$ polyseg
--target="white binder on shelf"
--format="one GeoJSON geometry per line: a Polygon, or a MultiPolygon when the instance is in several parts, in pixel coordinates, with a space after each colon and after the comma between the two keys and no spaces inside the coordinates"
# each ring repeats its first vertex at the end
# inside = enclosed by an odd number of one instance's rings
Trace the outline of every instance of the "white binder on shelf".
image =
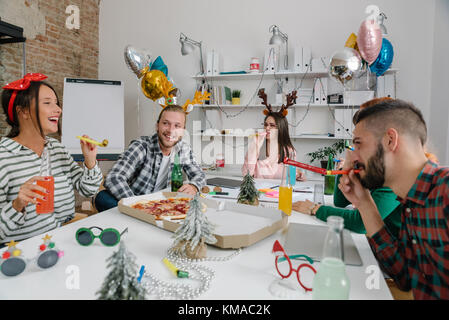
{"type": "Polygon", "coordinates": [[[219,52],[213,50],[213,75],[219,75],[220,73],[221,65],[221,61],[219,52]]]}
{"type": "Polygon", "coordinates": [[[384,74],[385,82],[385,95],[383,96],[387,97],[396,98],[395,78],[395,75],[391,74],[386,74],[385,76],[384,74]]]}
{"type": "Polygon", "coordinates": [[[314,98],[313,103],[316,104],[321,104],[321,98],[320,93],[321,95],[322,88],[321,84],[319,80],[321,79],[317,78],[314,83],[314,98]]]}
{"type": "Polygon", "coordinates": [[[320,77],[321,86],[322,90],[320,92],[320,104],[327,104],[328,86],[328,78],[326,77],[322,77],[321,79],[320,77]]]}
{"type": "Polygon", "coordinates": [[[353,114],[355,111],[351,108],[347,108],[349,109],[343,109],[344,111],[344,130],[343,134],[344,138],[349,139],[353,138],[352,137],[353,125],[353,114]]]}
{"type": "Polygon", "coordinates": [[[303,47],[302,50],[302,60],[303,65],[302,70],[301,72],[305,73],[306,72],[311,72],[311,66],[312,58],[311,49],[308,47],[303,47]]]}
{"type": "Polygon", "coordinates": [[[335,116],[334,123],[334,134],[336,138],[344,138],[345,136],[345,112],[344,114],[345,109],[339,108],[335,108],[334,115],[335,116]]]}
{"type": "Polygon", "coordinates": [[[317,78],[314,85],[314,104],[327,104],[327,86],[328,88],[327,78],[322,77],[324,78],[317,78]]]}
{"type": "Polygon", "coordinates": [[[293,68],[294,72],[304,73],[308,72],[312,72],[312,60],[311,49],[307,47],[297,46],[296,45],[294,52],[294,64],[293,68]]]}
{"type": "Polygon", "coordinates": [[[380,98],[385,96],[385,80],[384,76],[381,76],[377,77],[376,95],[376,97],[380,98]]]}
{"type": "Polygon", "coordinates": [[[269,45],[265,52],[264,63],[264,72],[268,73],[272,73],[280,71],[279,70],[279,66],[280,46],[278,45],[269,45]]]}
{"type": "Polygon", "coordinates": [[[212,50],[207,53],[206,68],[206,75],[208,76],[212,76],[213,74],[213,58],[214,58],[212,50]]]}
{"type": "Polygon", "coordinates": [[[220,56],[218,52],[214,50],[207,52],[206,69],[206,75],[209,76],[219,75],[221,67],[220,60],[220,56]]]}
{"type": "Polygon", "coordinates": [[[302,58],[303,52],[302,53],[303,48],[300,46],[296,46],[294,50],[294,64],[293,68],[294,72],[298,72],[298,73],[303,71],[303,62],[302,58]]]}

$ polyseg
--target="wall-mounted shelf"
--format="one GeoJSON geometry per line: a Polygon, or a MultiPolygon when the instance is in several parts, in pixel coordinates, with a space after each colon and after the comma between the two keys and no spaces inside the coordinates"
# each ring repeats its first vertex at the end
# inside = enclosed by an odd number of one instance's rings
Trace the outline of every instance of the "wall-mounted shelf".
{"type": "MultiPolygon", "coordinates": [[[[224,108],[246,108],[244,107],[251,108],[264,108],[267,106],[263,105],[219,105],[221,106],[215,105],[197,105],[197,107],[206,108],[219,108],[217,107],[224,108]]],[[[309,107],[307,106],[314,107],[326,107],[324,108],[333,107],[354,107],[352,106],[358,107],[358,105],[340,104],[297,104],[289,107],[289,108],[296,107],[309,107]]],[[[281,107],[279,106],[273,105],[272,107],[276,108],[277,107],[281,107]]]]}
{"type": "Polygon", "coordinates": [[[193,79],[200,80],[204,78],[208,80],[257,80],[261,78],[272,79],[289,77],[300,78],[304,77],[305,78],[309,78],[324,77],[329,74],[326,72],[309,72],[305,73],[293,72],[285,72],[267,73],[269,72],[263,73],[261,72],[259,73],[232,74],[223,74],[211,76],[203,76],[201,75],[192,77],[193,79]]]}
{"type": "MultiPolygon", "coordinates": [[[[308,72],[304,73],[289,71],[288,72],[282,71],[284,72],[268,73],[256,73],[234,74],[224,74],[209,76],[199,75],[191,77],[196,80],[206,79],[207,80],[259,80],[263,75],[263,78],[270,79],[283,78],[288,77],[310,79],[323,77],[327,77],[329,76],[328,72],[308,72]]],[[[385,72],[385,74],[391,74],[396,73],[399,69],[390,69],[385,72]]]]}
{"type": "Polygon", "coordinates": [[[0,20],[0,44],[11,43],[25,42],[27,40],[26,39],[23,35],[23,28],[4,22],[0,20]]]}
{"type": "Polygon", "coordinates": [[[23,35],[23,28],[4,22],[0,20],[0,44],[17,43],[22,43],[23,56],[22,57],[22,63],[23,67],[22,72],[22,76],[26,75],[26,39],[23,35]]]}

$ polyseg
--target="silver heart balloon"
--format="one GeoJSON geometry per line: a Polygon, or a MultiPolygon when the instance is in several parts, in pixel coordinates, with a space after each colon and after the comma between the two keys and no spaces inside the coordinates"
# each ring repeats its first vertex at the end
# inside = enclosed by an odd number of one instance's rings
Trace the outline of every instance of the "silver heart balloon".
{"type": "Polygon", "coordinates": [[[138,78],[142,77],[142,72],[144,68],[148,66],[151,59],[151,55],[145,50],[136,48],[130,45],[125,47],[124,54],[124,58],[127,65],[138,78]]]}
{"type": "Polygon", "coordinates": [[[343,49],[338,51],[333,54],[330,60],[329,67],[329,75],[336,80],[344,85],[348,81],[354,77],[355,73],[361,70],[362,64],[361,56],[356,50],[351,48],[346,47],[343,49]]]}

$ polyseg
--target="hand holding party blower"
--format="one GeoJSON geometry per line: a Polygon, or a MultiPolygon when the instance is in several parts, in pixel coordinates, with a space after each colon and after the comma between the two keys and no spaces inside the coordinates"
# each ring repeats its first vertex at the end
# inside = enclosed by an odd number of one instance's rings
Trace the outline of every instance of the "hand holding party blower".
{"type": "Polygon", "coordinates": [[[101,147],[105,147],[108,145],[108,141],[109,140],[105,139],[101,142],[96,141],[92,139],[87,138],[79,136],[77,136],[78,139],[83,140],[90,143],[97,145],[101,147]]]}
{"type": "MultiPolygon", "coordinates": [[[[349,174],[350,170],[328,170],[314,166],[302,163],[289,159],[286,157],[283,162],[285,164],[291,165],[302,168],[306,170],[312,171],[320,174],[327,175],[348,174],[349,174]]],[[[354,173],[358,173],[362,170],[356,169],[354,169],[354,173]]]]}

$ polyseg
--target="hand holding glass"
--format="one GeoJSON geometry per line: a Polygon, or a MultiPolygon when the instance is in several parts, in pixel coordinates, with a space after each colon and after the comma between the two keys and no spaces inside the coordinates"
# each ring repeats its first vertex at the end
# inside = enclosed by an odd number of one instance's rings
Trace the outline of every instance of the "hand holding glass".
{"type": "Polygon", "coordinates": [[[47,193],[45,194],[40,191],[34,191],[37,193],[45,197],[43,200],[38,198],[35,200],[37,201],[36,208],[36,213],[39,214],[46,214],[54,212],[54,177],[52,176],[47,176],[46,175],[45,180],[38,180],[37,179],[36,184],[46,189],[47,193]]]}

